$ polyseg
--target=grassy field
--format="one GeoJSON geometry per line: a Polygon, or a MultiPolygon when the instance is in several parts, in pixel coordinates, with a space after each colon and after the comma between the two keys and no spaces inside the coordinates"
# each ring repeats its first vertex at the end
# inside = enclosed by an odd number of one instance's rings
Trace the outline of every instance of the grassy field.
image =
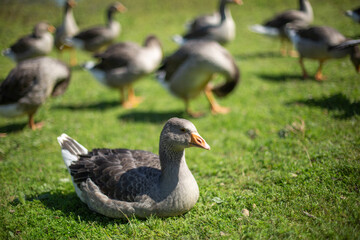
{"type": "MultiPolygon", "coordinates": [[[[27,118],[0,119],[0,132],[7,132],[8,136],[0,139],[0,239],[98,239],[155,238],[172,239],[245,238],[266,239],[275,238],[304,239],[360,239],[360,78],[355,72],[348,58],[327,62],[323,70],[328,79],[318,83],[314,79],[302,80],[297,58],[279,56],[279,42],[247,31],[248,25],[261,22],[281,10],[296,7],[296,1],[245,0],[242,7],[232,6],[232,13],[237,25],[237,38],[226,47],[233,54],[242,72],[241,83],[233,94],[218,102],[233,109],[230,114],[215,116],[208,114],[204,118],[190,119],[212,148],[210,152],[192,148],[187,150],[187,162],[199,185],[200,199],[193,209],[183,216],[162,219],[154,217],[144,220],[133,218],[128,220],[110,219],[93,212],[77,198],[62,159],[56,137],[64,132],[73,137],[89,149],[97,147],[141,149],[157,152],[159,135],[165,121],[174,116],[189,118],[183,111],[183,102],[171,96],[158,84],[153,76],[146,77],[134,87],[137,93],[146,100],[134,110],[120,108],[118,93],[97,83],[89,73],[74,66],[70,87],[64,96],[47,101],[39,110],[35,119],[46,123],[40,131],[31,131],[26,127],[27,118]],[[249,210],[249,216],[243,215],[243,209],[249,210]]],[[[172,0],[133,1],[123,0],[128,12],[116,16],[124,30],[117,40],[141,42],[150,33],[157,35],[162,41],[165,55],[172,53],[177,47],[170,39],[171,35],[183,32],[184,22],[201,13],[212,12],[218,1],[194,1],[172,0]]],[[[42,0],[10,1],[2,0],[0,6],[0,49],[6,48],[20,36],[28,33],[37,21],[46,20],[55,25],[60,24],[62,11],[54,2],[42,0]]],[[[336,28],[349,37],[360,36],[360,27],[344,16],[342,11],[356,6],[352,0],[312,0],[316,25],[326,24],[336,28]]],[[[104,22],[103,10],[109,1],[82,0],[74,11],[78,24],[82,28],[104,22]]],[[[0,82],[4,79],[15,64],[4,57],[0,57],[0,82]]],[[[191,102],[194,109],[208,111],[208,105],[203,95],[191,102]]],[[[311,74],[316,72],[317,62],[307,60],[305,64],[311,74]]],[[[78,52],[80,63],[92,58],[89,54],[78,52]]],[[[51,55],[57,57],[55,50],[51,55]]]]}

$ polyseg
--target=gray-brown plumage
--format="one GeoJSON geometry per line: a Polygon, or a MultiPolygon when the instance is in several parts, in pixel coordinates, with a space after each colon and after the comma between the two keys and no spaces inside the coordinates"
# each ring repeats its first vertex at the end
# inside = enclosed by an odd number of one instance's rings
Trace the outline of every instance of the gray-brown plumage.
{"type": "Polygon", "coordinates": [[[14,61],[17,62],[27,59],[46,55],[51,52],[54,44],[54,39],[51,33],[55,31],[54,27],[45,22],[41,22],[36,24],[32,34],[23,37],[18,40],[13,44],[10,48],[6,49],[2,52],[4,56],[8,57],[14,61]]]}
{"type": "Polygon", "coordinates": [[[127,10],[124,5],[118,2],[115,2],[109,6],[106,12],[107,21],[106,26],[98,26],[87,29],[66,40],[67,45],[87,51],[94,52],[98,52],[102,48],[107,46],[111,44],[117,38],[121,31],[121,27],[120,23],[114,20],[114,13],[119,12],[123,12],[127,10]]]}
{"type": "Polygon", "coordinates": [[[315,79],[320,81],[325,79],[322,73],[322,69],[323,63],[327,60],[335,58],[342,58],[349,55],[352,62],[357,72],[360,72],[360,48],[356,45],[360,44],[360,40],[354,40],[348,39],[336,30],[327,26],[317,26],[306,29],[296,29],[289,27],[287,29],[288,34],[295,47],[299,53],[301,59],[299,59],[304,79],[308,77],[308,76],[303,63],[303,59],[306,58],[314,59],[319,61],[319,67],[315,75],[315,79]]]}
{"type": "Polygon", "coordinates": [[[39,107],[44,103],[49,96],[57,96],[64,93],[70,81],[70,69],[63,63],[55,59],[48,57],[39,57],[22,61],[12,70],[4,81],[0,84],[0,116],[7,117],[15,117],[23,115],[28,115],[29,119],[29,127],[33,130],[42,126],[42,124],[34,124],[34,115],[39,107]]]}
{"type": "Polygon", "coordinates": [[[55,46],[60,53],[61,55],[63,51],[63,50],[67,49],[71,50],[70,65],[76,65],[77,62],[74,49],[71,47],[66,45],[66,38],[70,38],[76,34],[79,30],[74,17],[73,14],[73,8],[76,4],[77,3],[73,0],[67,0],[64,5],[64,13],[62,23],[59,27],[56,28],[55,37],[55,46]]]}
{"type": "Polygon", "coordinates": [[[225,44],[231,41],[235,38],[236,31],[236,27],[230,11],[227,7],[227,4],[234,3],[240,5],[242,4],[242,0],[219,0],[219,11],[211,15],[206,15],[195,18],[195,19],[187,24],[189,30],[182,36],[177,35],[173,37],[173,40],[179,44],[182,44],[187,41],[193,39],[200,39],[213,40],[218,42],[221,44],[225,44]]]}
{"type": "Polygon", "coordinates": [[[185,119],[171,118],[165,125],[160,135],[159,150],[159,156],[147,151],[123,149],[95,149],[89,152],[81,145],[64,133],[58,139],[61,146],[63,159],[71,175],[76,192],[80,199],[84,202],[93,210],[108,217],[121,218],[136,216],[142,218],[153,215],[164,217],[180,215],[190,210],[195,204],[199,196],[198,186],[185,161],[185,148],[192,147],[198,147],[209,150],[209,146],[198,133],[194,125],[185,119]]]}
{"type": "Polygon", "coordinates": [[[226,96],[234,90],[238,83],[240,78],[240,72],[233,57],[227,50],[215,41],[197,40],[191,40],[182,45],[175,53],[165,58],[162,65],[157,72],[157,77],[160,82],[169,92],[185,101],[186,112],[190,115],[196,117],[202,114],[190,112],[189,106],[189,101],[197,96],[202,92],[204,92],[209,102],[213,114],[222,113],[228,113],[230,109],[219,106],[212,93],[220,97],[226,96]],[[213,87],[210,82],[215,74],[222,75],[225,79],[225,83],[213,87]]]}
{"type": "Polygon", "coordinates": [[[133,42],[124,42],[111,45],[105,52],[93,55],[100,61],[96,64],[91,62],[85,63],[85,68],[90,71],[95,78],[101,83],[111,88],[119,89],[121,94],[121,100],[123,107],[128,108],[134,107],[141,102],[141,98],[136,97],[132,85],[141,78],[153,72],[160,65],[163,56],[161,43],[158,38],[150,34],[145,40],[143,46],[141,46],[133,42]],[[128,96],[125,98],[125,90],[128,89],[128,96]]]}
{"type": "Polygon", "coordinates": [[[286,42],[289,40],[286,34],[285,29],[286,25],[289,24],[298,28],[305,28],[309,26],[313,21],[314,16],[313,15],[313,11],[310,2],[307,0],[299,0],[299,10],[288,10],[276,15],[272,18],[261,25],[257,24],[250,27],[250,31],[251,30],[257,33],[280,38],[282,44],[281,47],[281,51],[282,55],[287,55],[286,46],[286,42]]]}

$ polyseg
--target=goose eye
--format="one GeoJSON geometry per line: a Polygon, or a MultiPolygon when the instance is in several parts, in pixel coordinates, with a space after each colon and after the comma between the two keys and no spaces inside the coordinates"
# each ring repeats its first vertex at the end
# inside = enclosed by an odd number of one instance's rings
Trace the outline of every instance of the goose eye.
{"type": "Polygon", "coordinates": [[[179,129],[182,131],[180,132],[186,132],[186,129],[184,128],[179,129]]]}

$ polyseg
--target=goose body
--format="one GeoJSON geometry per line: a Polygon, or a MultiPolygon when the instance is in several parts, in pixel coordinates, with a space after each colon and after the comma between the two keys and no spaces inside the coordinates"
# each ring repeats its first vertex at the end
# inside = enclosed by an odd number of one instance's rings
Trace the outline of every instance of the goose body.
{"type": "Polygon", "coordinates": [[[162,58],[162,47],[160,42],[155,36],[151,35],[146,38],[142,47],[133,42],[123,42],[112,45],[105,51],[99,54],[93,55],[100,60],[98,64],[90,63],[85,64],[85,66],[99,82],[111,88],[120,89],[122,96],[122,103],[124,107],[130,108],[136,105],[140,100],[135,97],[132,87],[133,83],[142,77],[154,71],[160,65],[162,58]],[[126,88],[130,91],[126,100],[124,96],[125,95],[124,91],[126,88]]]}
{"type": "Polygon", "coordinates": [[[313,21],[314,16],[312,6],[308,0],[299,0],[299,10],[288,10],[276,15],[262,24],[258,24],[250,26],[250,30],[257,33],[262,34],[273,37],[279,37],[282,43],[281,49],[281,53],[286,56],[286,41],[289,40],[286,34],[285,29],[286,25],[289,24],[298,28],[305,28],[309,26],[313,21]]]}
{"type": "Polygon", "coordinates": [[[212,15],[208,15],[200,16],[187,24],[188,31],[182,36],[177,35],[173,37],[173,40],[179,44],[182,44],[186,41],[193,39],[200,39],[213,40],[218,42],[222,44],[225,44],[231,41],[235,38],[236,30],[236,26],[230,11],[226,5],[230,3],[242,4],[242,0],[219,0],[219,10],[212,15]]]}
{"type": "MultiPolygon", "coordinates": [[[[68,0],[65,2],[64,11],[64,15],[62,23],[59,27],[56,28],[55,37],[55,46],[58,50],[58,51],[62,52],[64,49],[69,48],[73,51],[72,47],[66,46],[66,39],[71,37],[78,33],[79,29],[76,23],[75,19],[73,15],[73,10],[72,10],[75,5],[75,1],[73,0],[68,0]]],[[[71,56],[70,62],[71,66],[76,64],[76,60],[75,56],[71,56]]],[[[74,55],[74,53],[71,54],[74,55]]]]}
{"type": "Polygon", "coordinates": [[[91,52],[97,52],[102,48],[111,44],[117,37],[121,31],[121,27],[120,23],[114,20],[113,16],[115,12],[123,12],[127,9],[120,3],[116,2],[108,7],[107,12],[107,22],[106,26],[98,26],[90,28],[80,32],[74,36],[66,39],[66,45],[73,46],[80,49],[91,52]]]}
{"type": "Polygon", "coordinates": [[[360,23],[360,7],[359,7],[357,8],[356,8],[352,10],[347,10],[345,13],[345,15],[349,17],[354,21],[358,23],[360,23]]]}
{"type": "Polygon", "coordinates": [[[16,62],[18,62],[27,59],[46,55],[51,52],[54,44],[54,38],[50,32],[54,32],[54,27],[44,22],[39,22],[41,23],[36,24],[32,34],[23,37],[18,40],[9,48],[2,51],[3,55],[11,59],[16,62]]]}
{"type": "Polygon", "coordinates": [[[303,58],[308,58],[318,60],[320,64],[317,72],[315,76],[316,80],[323,80],[324,78],[322,74],[322,66],[325,61],[331,59],[342,58],[349,55],[357,71],[360,70],[359,66],[360,62],[360,52],[357,44],[360,44],[360,40],[351,40],[347,39],[340,33],[336,30],[330,27],[326,26],[317,26],[304,29],[288,29],[288,34],[292,42],[299,53],[300,57],[300,62],[302,69],[304,78],[306,78],[307,74],[303,64],[303,58]]]}
{"type": "Polygon", "coordinates": [[[198,96],[201,92],[205,93],[210,103],[211,107],[213,113],[227,113],[228,109],[220,107],[216,102],[212,94],[213,93],[221,97],[228,95],[237,86],[240,76],[240,72],[232,56],[228,51],[215,41],[197,40],[191,40],[182,45],[176,52],[166,58],[157,73],[158,79],[167,90],[175,96],[184,100],[186,105],[186,110],[190,115],[197,116],[191,112],[188,105],[190,100],[198,96]],[[222,75],[227,80],[223,85],[213,87],[209,84],[214,74],[222,75]]]}
{"type": "Polygon", "coordinates": [[[180,215],[190,210],[197,202],[199,195],[198,186],[185,161],[185,148],[192,147],[198,147],[209,150],[209,146],[198,133],[194,125],[185,119],[172,118],[166,122],[160,136],[159,155],[140,150],[118,149],[96,149],[89,151],[64,133],[57,139],[61,146],[63,159],[71,175],[75,190],[80,199],[89,206],[89,208],[103,215],[114,218],[124,218],[133,216],[144,218],[153,215],[161,217],[166,217],[180,215]]]}
{"type": "Polygon", "coordinates": [[[33,117],[37,110],[46,100],[50,96],[57,96],[64,93],[70,81],[70,69],[63,63],[55,59],[48,57],[40,57],[22,61],[13,69],[11,71],[7,77],[0,85],[0,116],[5,117],[15,117],[23,115],[28,115],[29,119],[29,127],[35,129],[42,126],[34,123],[33,117]]]}

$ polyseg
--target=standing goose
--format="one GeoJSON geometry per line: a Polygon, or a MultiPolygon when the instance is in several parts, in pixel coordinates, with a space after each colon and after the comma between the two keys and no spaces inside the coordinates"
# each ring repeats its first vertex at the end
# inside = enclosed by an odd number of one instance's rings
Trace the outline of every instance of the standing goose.
{"type": "Polygon", "coordinates": [[[157,37],[151,35],[146,38],[142,47],[135,43],[131,42],[124,42],[115,44],[111,46],[105,51],[99,54],[93,56],[99,59],[99,63],[95,65],[94,63],[90,62],[85,64],[85,68],[90,71],[95,78],[101,83],[109,87],[119,89],[121,94],[121,100],[123,107],[128,108],[134,107],[141,102],[141,99],[135,96],[132,85],[135,81],[152,72],[158,67],[162,59],[162,47],[160,42],[157,37]],[[125,89],[128,88],[128,95],[126,99],[125,95],[125,89]]]}
{"type": "Polygon", "coordinates": [[[70,81],[70,69],[63,63],[55,59],[48,57],[39,57],[22,61],[13,69],[11,71],[5,80],[0,84],[0,116],[7,117],[14,117],[27,114],[29,119],[28,123],[30,128],[34,130],[42,127],[42,123],[34,124],[34,115],[39,107],[42,105],[49,96],[57,96],[64,93],[70,81]]]}
{"type": "Polygon", "coordinates": [[[347,10],[345,13],[345,15],[349,17],[354,21],[358,23],[360,23],[360,7],[359,7],[357,8],[356,8],[352,10],[347,10]]]}
{"type": "Polygon", "coordinates": [[[14,61],[17,62],[27,59],[46,55],[51,52],[54,44],[54,40],[51,33],[55,31],[54,27],[45,22],[40,22],[35,25],[34,29],[32,34],[25,36],[21,38],[9,48],[2,52],[4,56],[8,57],[14,61]]]}
{"type": "Polygon", "coordinates": [[[74,0],[68,0],[65,2],[64,9],[64,15],[62,23],[62,25],[56,28],[55,37],[55,45],[61,55],[64,49],[69,49],[71,50],[70,54],[70,65],[76,65],[77,62],[75,52],[73,48],[65,44],[65,40],[75,35],[79,30],[73,15],[73,8],[76,4],[74,0]]]}
{"type": "Polygon", "coordinates": [[[123,149],[95,149],[90,152],[76,141],[65,134],[58,137],[64,162],[72,178],[76,193],[81,200],[91,209],[106,216],[114,218],[126,218],[134,216],[143,218],[155,215],[161,217],[177,216],[189,211],[197,202],[199,195],[198,186],[185,161],[185,148],[197,147],[209,150],[211,148],[199,134],[193,124],[188,120],[176,118],[172,118],[166,122],[160,135],[159,156],[147,151],[123,149]]]}
{"type": "Polygon", "coordinates": [[[127,10],[124,5],[118,2],[116,2],[108,7],[106,17],[107,15],[107,22],[106,26],[98,26],[90,28],[86,30],[82,31],[71,38],[68,38],[66,41],[67,45],[73,46],[80,49],[91,52],[97,52],[102,48],[112,43],[120,33],[121,29],[120,23],[114,20],[113,17],[115,12],[123,12],[127,10]]]}
{"type": "Polygon", "coordinates": [[[215,100],[213,93],[220,97],[224,97],[234,90],[239,81],[240,75],[239,69],[230,53],[218,43],[213,41],[199,40],[190,40],[183,45],[176,52],[165,59],[162,66],[158,70],[157,75],[158,79],[166,89],[167,89],[174,95],[184,100],[186,112],[193,117],[197,117],[201,115],[200,113],[193,113],[189,107],[189,100],[198,96],[203,90],[208,100],[213,114],[224,114],[229,112],[228,108],[221,107],[215,100]],[[220,74],[226,78],[226,82],[219,86],[214,87],[209,83],[215,74],[220,74]]]}
{"type": "Polygon", "coordinates": [[[196,39],[204,39],[217,41],[221,44],[225,44],[231,41],[235,38],[236,27],[230,11],[227,7],[227,3],[235,3],[239,5],[243,4],[242,0],[219,0],[219,10],[211,15],[207,15],[201,16],[188,23],[188,31],[183,36],[175,35],[173,38],[174,41],[181,45],[187,40],[196,39]]]}
{"type": "Polygon", "coordinates": [[[302,71],[303,77],[307,79],[308,75],[303,64],[303,58],[307,58],[314,59],[319,61],[319,66],[315,76],[315,79],[319,81],[326,79],[322,74],[322,67],[324,62],[329,59],[338,58],[342,58],[349,55],[352,62],[357,72],[360,72],[360,48],[356,45],[360,44],[360,40],[352,40],[346,39],[343,35],[333,28],[325,26],[320,26],[316,27],[312,27],[305,29],[296,30],[288,26],[287,31],[289,36],[300,56],[299,61],[302,71]]]}
{"type": "MultiPolygon", "coordinates": [[[[299,0],[299,10],[288,10],[281,13],[275,16],[261,25],[258,24],[250,26],[250,30],[257,33],[262,34],[269,36],[275,37],[279,37],[281,41],[281,47],[280,51],[283,56],[287,55],[287,49],[286,45],[289,40],[285,32],[285,28],[287,24],[291,23],[293,26],[297,26],[299,28],[305,28],[313,22],[313,10],[311,5],[308,0],[299,0]]],[[[290,52],[290,55],[295,55],[295,53],[290,52]]]]}

